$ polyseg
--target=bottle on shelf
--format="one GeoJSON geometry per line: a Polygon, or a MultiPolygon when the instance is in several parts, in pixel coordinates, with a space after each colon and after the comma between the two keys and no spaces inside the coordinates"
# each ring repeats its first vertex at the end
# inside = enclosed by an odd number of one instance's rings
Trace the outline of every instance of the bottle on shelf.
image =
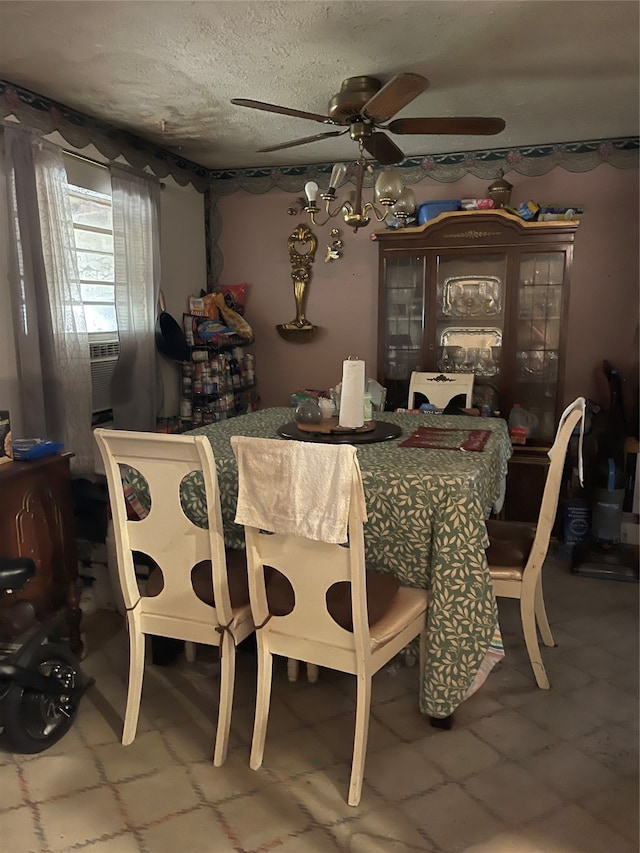
{"type": "Polygon", "coordinates": [[[236,357],[236,350],[234,349],[231,354],[229,360],[229,367],[232,383],[232,387],[237,390],[240,387],[241,383],[240,366],[236,357]]]}
{"type": "Polygon", "coordinates": [[[180,418],[183,420],[190,420],[192,416],[192,401],[190,397],[182,397],[180,401],[180,418]]]}
{"type": "Polygon", "coordinates": [[[253,354],[247,353],[244,357],[243,362],[244,384],[248,386],[253,385],[255,380],[254,365],[255,367],[255,360],[253,354]]]}
{"type": "Polygon", "coordinates": [[[192,382],[192,391],[193,395],[200,395],[203,393],[202,370],[202,363],[198,362],[195,366],[192,382]]]}
{"type": "Polygon", "coordinates": [[[509,433],[512,444],[526,444],[528,433],[528,429],[524,411],[519,403],[514,403],[510,412],[508,421],[509,433]]]}
{"type": "Polygon", "coordinates": [[[254,355],[245,353],[246,342],[221,347],[204,342],[194,335],[194,318],[189,315],[183,315],[185,332],[189,329],[194,337],[189,339],[190,359],[182,364],[180,410],[180,428],[183,430],[229,418],[257,408],[259,399],[255,391],[248,391],[255,386],[254,355]]]}

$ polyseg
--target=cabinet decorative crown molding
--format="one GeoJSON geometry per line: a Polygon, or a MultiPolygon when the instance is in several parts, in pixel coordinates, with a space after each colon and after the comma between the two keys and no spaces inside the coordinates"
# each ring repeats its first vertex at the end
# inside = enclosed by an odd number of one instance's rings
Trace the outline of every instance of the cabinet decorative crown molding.
{"type": "Polygon", "coordinates": [[[499,236],[501,232],[499,231],[478,230],[474,229],[467,229],[469,230],[443,235],[447,239],[479,239],[494,236],[499,236]]]}

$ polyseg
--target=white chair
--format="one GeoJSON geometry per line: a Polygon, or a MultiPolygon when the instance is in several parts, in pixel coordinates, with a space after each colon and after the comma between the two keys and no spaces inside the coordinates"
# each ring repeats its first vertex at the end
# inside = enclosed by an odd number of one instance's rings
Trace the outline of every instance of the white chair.
{"type": "MultiPolygon", "coordinates": [[[[552,647],[554,643],[545,608],[542,583],[542,569],[547,553],[558,504],[559,493],[567,448],[570,437],[578,423],[584,424],[585,399],[580,397],[566,408],[560,420],[553,445],[548,452],[550,460],[537,525],[488,519],[487,526],[490,544],[486,554],[496,596],[520,599],[521,620],[526,647],[537,684],[542,689],[549,689],[550,684],[543,664],[538,643],[536,623],[545,646],[552,647]]],[[[581,445],[579,451],[579,463],[581,472],[581,445]]]]}
{"type": "Polygon", "coordinates": [[[465,408],[471,407],[475,374],[453,374],[422,372],[414,371],[411,375],[408,396],[408,409],[416,408],[414,397],[416,393],[423,393],[433,405],[443,410],[454,396],[465,393],[465,408]]]}
{"type": "Polygon", "coordinates": [[[219,711],[213,764],[220,766],[225,761],[228,743],[235,674],[235,646],[253,632],[244,561],[228,566],[225,552],[216,465],[210,443],[204,436],[172,435],[97,429],[94,433],[104,462],[114,529],[118,576],[126,610],[130,652],[129,681],[122,740],[126,746],[135,739],[140,706],[145,656],[145,634],[219,646],[221,665],[219,711]],[[151,502],[149,514],[141,520],[128,520],[120,468],[124,464],[142,473],[148,484],[151,502]],[[180,488],[185,477],[194,471],[202,473],[207,504],[208,529],[196,525],[185,515],[181,502],[180,488]],[[134,569],[133,551],[146,553],[157,565],[150,574],[144,596],[140,593],[134,569]],[[245,590],[242,594],[243,571],[245,590]]]}
{"type": "MultiPolygon", "coordinates": [[[[378,621],[370,625],[367,601],[362,511],[364,496],[355,448],[344,445],[321,448],[335,454],[349,450],[354,453],[348,461],[351,471],[346,482],[348,504],[348,545],[337,544],[290,533],[266,532],[270,528],[245,525],[250,597],[258,644],[258,681],[255,719],[250,761],[251,768],[257,771],[262,765],[270,701],[273,654],[357,675],[357,689],[354,747],[348,803],[354,807],[360,802],[369,722],[372,675],[420,634],[420,664],[424,665],[427,591],[400,586],[392,597],[385,612],[378,621]],[[287,615],[270,616],[265,574],[267,565],[284,574],[293,588],[295,604],[287,615]],[[341,627],[328,612],[327,591],[339,582],[351,583],[347,627],[341,627]]],[[[238,456],[239,490],[238,523],[245,478],[239,447],[250,465],[263,477],[276,476],[272,463],[264,453],[265,444],[278,445],[277,452],[284,456],[299,453],[295,445],[306,444],[309,453],[320,446],[305,443],[234,437],[231,442],[238,456]]],[[[291,476],[286,485],[291,495],[298,494],[309,474],[297,460],[290,466],[291,476]]],[[[335,505],[328,500],[320,500],[315,506],[320,513],[331,512],[335,505]]]]}

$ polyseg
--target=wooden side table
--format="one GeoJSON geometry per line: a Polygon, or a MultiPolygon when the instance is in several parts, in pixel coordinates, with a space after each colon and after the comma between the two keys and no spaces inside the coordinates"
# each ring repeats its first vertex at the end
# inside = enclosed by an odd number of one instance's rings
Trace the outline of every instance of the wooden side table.
{"type": "Polygon", "coordinates": [[[71,649],[79,656],[83,650],[80,634],[81,611],[79,605],[76,541],[71,496],[70,461],[74,453],[62,453],[27,462],[13,461],[0,465],[0,557],[31,557],[36,565],[36,574],[23,589],[12,597],[31,601],[39,618],[44,619],[63,608],[67,610],[71,649]]]}

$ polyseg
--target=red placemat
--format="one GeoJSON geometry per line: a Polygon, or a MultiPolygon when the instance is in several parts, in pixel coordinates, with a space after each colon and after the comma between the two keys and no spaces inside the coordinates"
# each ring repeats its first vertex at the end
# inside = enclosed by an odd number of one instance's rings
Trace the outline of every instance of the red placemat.
{"type": "Polygon", "coordinates": [[[491,430],[475,429],[464,429],[429,427],[420,427],[399,446],[410,447],[420,447],[430,449],[476,451],[483,451],[486,444],[491,434],[491,430]]]}

